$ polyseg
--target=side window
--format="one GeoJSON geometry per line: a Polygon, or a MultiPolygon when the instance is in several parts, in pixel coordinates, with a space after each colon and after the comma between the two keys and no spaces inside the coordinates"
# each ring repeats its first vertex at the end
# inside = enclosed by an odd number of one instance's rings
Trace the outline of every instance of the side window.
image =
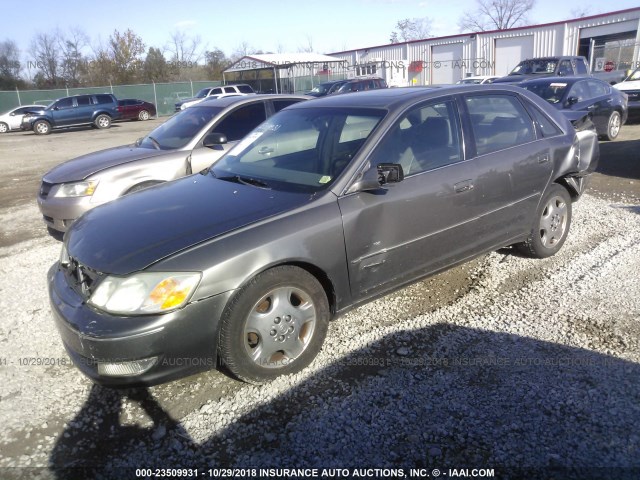
{"type": "Polygon", "coordinates": [[[576,97],[579,102],[586,100],[592,97],[591,96],[589,91],[588,86],[586,81],[579,81],[574,84],[571,88],[568,94],[567,98],[572,97],[576,97]]]}
{"type": "Polygon", "coordinates": [[[91,105],[91,97],[89,96],[80,96],[76,98],[77,105],[80,107],[81,106],[86,106],[91,105]]]}
{"type": "Polygon", "coordinates": [[[215,125],[212,131],[223,133],[227,136],[228,141],[236,141],[241,139],[266,119],[265,102],[260,102],[244,106],[232,112],[216,126],[215,125]]]}
{"type": "Polygon", "coordinates": [[[507,95],[483,95],[479,96],[466,97],[466,102],[469,113],[474,135],[477,155],[482,155],[530,142],[536,140],[531,119],[521,103],[515,96],[507,95]]]}
{"type": "Polygon", "coordinates": [[[530,105],[530,110],[538,127],[539,133],[541,137],[550,137],[562,134],[562,130],[536,107],[530,105]]]}
{"type": "Polygon", "coordinates": [[[209,95],[219,95],[223,93],[223,90],[220,88],[214,88],[210,91],[209,95]]]}
{"type": "Polygon", "coordinates": [[[588,80],[588,84],[590,92],[592,98],[597,97],[609,95],[610,91],[609,86],[602,82],[595,80],[588,80]]]}
{"type": "Polygon", "coordinates": [[[573,69],[570,60],[563,60],[562,62],[561,60],[558,70],[558,74],[562,76],[569,76],[573,75],[573,69]]]}
{"type": "Polygon", "coordinates": [[[274,112],[276,112],[276,113],[285,108],[296,103],[300,102],[302,100],[274,100],[273,103],[274,112]]]}
{"type": "Polygon", "coordinates": [[[113,102],[113,98],[109,95],[103,94],[97,94],[99,95],[95,95],[96,100],[98,104],[108,104],[113,102]]]}
{"type": "Polygon", "coordinates": [[[236,93],[236,89],[233,87],[224,87],[224,92],[227,93],[236,93]]]}
{"type": "Polygon", "coordinates": [[[64,109],[68,109],[73,107],[73,99],[71,98],[65,98],[56,102],[56,106],[59,110],[64,109]]]}
{"type": "Polygon", "coordinates": [[[588,73],[588,69],[584,59],[577,59],[576,64],[577,74],[586,74],[588,73]]]}
{"type": "Polygon", "coordinates": [[[462,159],[460,132],[457,120],[457,111],[452,101],[445,101],[415,108],[403,116],[392,128],[373,154],[372,159],[372,164],[387,163],[399,163],[403,168],[404,174],[408,176],[454,163],[462,159]]]}
{"type": "Polygon", "coordinates": [[[253,89],[248,85],[238,85],[237,88],[241,93],[245,93],[249,94],[250,93],[254,93],[253,89]]]}

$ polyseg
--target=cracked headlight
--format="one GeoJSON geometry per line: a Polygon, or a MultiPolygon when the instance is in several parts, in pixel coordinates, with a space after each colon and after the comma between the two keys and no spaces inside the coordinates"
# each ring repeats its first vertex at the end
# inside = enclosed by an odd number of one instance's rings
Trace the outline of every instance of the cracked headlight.
{"type": "Polygon", "coordinates": [[[90,304],[99,309],[114,314],[138,315],[169,312],[180,308],[187,303],[202,277],[200,273],[188,273],[146,272],[132,275],[128,277],[119,277],[109,276],[105,278],[91,296],[89,300],[90,304]]]}
{"type": "Polygon", "coordinates": [[[91,196],[95,191],[98,185],[98,181],[87,181],[83,182],[79,182],[66,184],[61,184],[58,189],[55,195],[57,197],[72,197],[91,196]]]}

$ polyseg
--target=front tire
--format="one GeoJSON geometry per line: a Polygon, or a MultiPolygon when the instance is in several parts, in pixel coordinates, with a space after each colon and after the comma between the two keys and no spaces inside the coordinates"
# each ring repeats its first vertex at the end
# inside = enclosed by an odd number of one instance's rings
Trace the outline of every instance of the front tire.
{"type": "Polygon", "coordinates": [[[108,115],[102,114],[95,118],[95,126],[100,129],[105,129],[110,128],[111,124],[111,119],[108,115]]]}
{"type": "Polygon", "coordinates": [[[50,134],[51,130],[51,126],[50,125],[47,121],[43,120],[39,120],[34,123],[33,128],[34,133],[38,135],[45,135],[50,134]]]}
{"type": "Polygon", "coordinates": [[[305,270],[292,266],[281,266],[270,269],[255,277],[235,295],[225,310],[221,322],[219,354],[222,365],[228,368],[237,378],[253,384],[260,384],[274,379],[278,376],[297,372],[309,365],[319,352],[327,332],[330,313],[327,297],[321,283],[305,270]]]}
{"type": "Polygon", "coordinates": [[[4,123],[5,122],[0,122],[0,133],[7,133],[9,130],[8,124],[4,123]]]}
{"type": "Polygon", "coordinates": [[[138,115],[138,119],[141,121],[144,121],[149,120],[150,116],[149,112],[145,110],[141,110],[138,115]]]}
{"type": "Polygon", "coordinates": [[[520,245],[520,249],[526,254],[535,258],[545,258],[553,255],[559,251],[566,239],[570,228],[572,213],[572,202],[568,191],[560,185],[552,184],[546,192],[541,201],[536,214],[530,235],[524,243],[520,245]]]}
{"type": "Polygon", "coordinates": [[[621,117],[619,112],[615,111],[610,114],[607,126],[607,132],[605,136],[609,141],[613,141],[618,137],[621,127],[621,117]]]}

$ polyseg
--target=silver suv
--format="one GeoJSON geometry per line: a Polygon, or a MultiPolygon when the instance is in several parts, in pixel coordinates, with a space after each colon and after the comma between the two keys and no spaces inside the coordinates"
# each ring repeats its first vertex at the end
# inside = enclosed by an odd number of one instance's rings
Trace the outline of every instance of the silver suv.
{"type": "Polygon", "coordinates": [[[234,145],[267,118],[286,107],[309,98],[301,95],[253,95],[216,99],[187,109],[175,115],[134,144],[107,149],[76,158],[57,166],[43,176],[37,199],[45,223],[50,229],[63,232],[83,213],[97,206],[129,193],[200,171],[210,166],[234,145]]]}
{"type": "Polygon", "coordinates": [[[199,103],[205,99],[218,98],[229,96],[240,96],[255,93],[251,86],[244,84],[240,84],[238,85],[232,85],[216,87],[209,87],[201,89],[196,95],[195,97],[185,99],[175,103],[175,111],[178,112],[199,103]]]}

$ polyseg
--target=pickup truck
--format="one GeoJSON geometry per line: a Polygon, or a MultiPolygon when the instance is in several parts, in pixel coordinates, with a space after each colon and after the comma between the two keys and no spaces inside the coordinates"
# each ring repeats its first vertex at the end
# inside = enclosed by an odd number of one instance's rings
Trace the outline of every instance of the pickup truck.
{"type": "Polygon", "coordinates": [[[528,80],[536,78],[559,76],[592,76],[611,84],[615,84],[625,78],[625,71],[619,70],[608,72],[596,72],[591,74],[589,70],[587,59],[582,56],[555,56],[551,57],[541,57],[522,60],[507,76],[493,80],[493,83],[507,83],[516,84],[528,80]]]}

